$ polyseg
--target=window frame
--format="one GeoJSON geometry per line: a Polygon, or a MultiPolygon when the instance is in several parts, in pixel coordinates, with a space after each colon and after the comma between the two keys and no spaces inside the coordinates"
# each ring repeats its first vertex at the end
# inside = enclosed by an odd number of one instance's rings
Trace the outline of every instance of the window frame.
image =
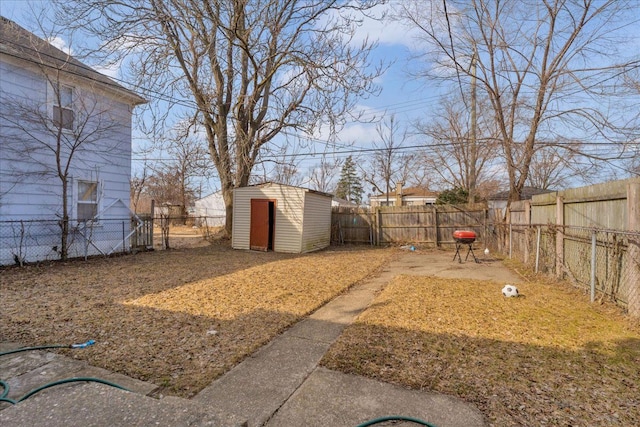
{"type": "Polygon", "coordinates": [[[70,132],[75,129],[76,113],[74,108],[74,104],[76,91],[75,87],[58,82],[51,85],[51,119],[54,126],[66,132],[70,132]],[[67,97],[65,92],[63,97],[63,91],[68,91],[68,100],[62,99],[67,97]],[[65,113],[71,117],[65,117],[65,113]],[[60,104],[65,103],[65,105],[60,104]]]}
{"type": "Polygon", "coordinates": [[[74,203],[75,221],[79,224],[85,224],[91,221],[95,224],[99,223],[99,218],[101,198],[101,188],[99,180],[83,179],[77,179],[74,186],[74,203]],[[85,206],[94,206],[94,214],[89,218],[84,217],[80,219],[80,205],[85,206]],[[85,194],[89,194],[89,196],[95,195],[95,200],[85,200],[80,191],[83,190],[85,194]],[[89,184],[87,189],[82,189],[80,186],[89,184]]]}

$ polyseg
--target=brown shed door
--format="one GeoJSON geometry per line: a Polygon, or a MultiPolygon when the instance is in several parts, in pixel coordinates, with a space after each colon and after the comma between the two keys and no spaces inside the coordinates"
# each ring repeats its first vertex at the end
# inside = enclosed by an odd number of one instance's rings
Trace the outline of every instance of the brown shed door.
{"type": "Polygon", "coordinates": [[[275,218],[275,201],[264,199],[251,199],[251,206],[250,239],[250,250],[257,250],[266,251],[273,248],[273,237],[275,218]]]}

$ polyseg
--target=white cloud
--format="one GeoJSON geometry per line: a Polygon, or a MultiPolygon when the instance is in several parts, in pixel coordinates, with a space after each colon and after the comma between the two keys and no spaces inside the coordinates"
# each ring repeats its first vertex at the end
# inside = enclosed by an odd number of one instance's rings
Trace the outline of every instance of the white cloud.
{"type": "Polygon", "coordinates": [[[319,26],[323,25],[327,22],[334,19],[339,19],[338,16],[344,17],[352,21],[355,25],[353,37],[350,41],[350,44],[360,46],[366,39],[370,42],[377,42],[381,45],[400,46],[412,47],[414,30],[406,26],[402,21],[392,18],[399,6],[398,3],[390,2],[389,3],[377,5],[366,11],[366,16],[353,10],[342,10],[339,12],[335,11],[325,16],[319,20],[319,26]]]}
{"type": "Polygon", "coordinates": [[[58,36],[53,37],[47,39],[47,40],[50,44],[69,55],[73,56],[74,55],[73,50],[67,43],[65,40],[58,36]]]}
{"type": "Polygon", "coordinates": [[[415,29],[409,28],[401,21],[393,18],[394,10],[393,3],[378,5],[368,14],[372,16],[364,18],[361,25],[357,28],[353,42],[360,44],[367,38],[371,41],[376,41],[382,45],[400,45],[409,48],[413,48],[413,42],[415,29]]]}
{"type": "Polygon", "coordinates": [[[112,64],[111,64],[107,66],[98,66],[92,67],[98,72],[111,78],[118,78],[119,76],[120,66],[120,62],[112,64]]]}

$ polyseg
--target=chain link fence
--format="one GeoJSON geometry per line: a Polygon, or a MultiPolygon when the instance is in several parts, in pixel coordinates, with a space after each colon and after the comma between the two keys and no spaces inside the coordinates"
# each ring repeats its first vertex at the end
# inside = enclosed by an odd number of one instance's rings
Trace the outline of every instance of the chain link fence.
{"type": "Polygon", "coordinates": [[[486,238],[487,247],[510,258],[517,259],[536,273],[544,273],[566,280],[590,293],[592,301],[599,298],[609,298],[625,308],[628,304],[636,283],[640,283],[640,232],[632,232],[582,227],[541,224],[524,225],[514,224],[493,224],[486,238]]]}
{"type": "MultiPolygon", "coordinates": [[[[69,228],[67,239],[67,258],[87,258],[95,256],[107,256],[153,249],[157,250],[188,246],[191,240],[211,240],[224,226],[225,217],[187,216],[169,216],[161,215],[153,218],[149,215],[136,215],[132,218],[120,219],[103,219],[85,222],[73,220],[68,220],[69,228]]],[[[16,221],[0,221],[0,265],[21,265],[37,262],[58,260],[62,259],[62,220],[18,220],[16,221]]]]}
{"type": "MultiPolygon", "coordinates": [[[[122,219],[101,219],[97,221],[83,221],[69,220],[66,240],[67,258],[86,258],[98,255],[108,256],[119,253],[126,253],[146,243],[151,237],[147,235],[150,231],[149,226],[144,220],[137,217],[122,219]]],[[[21,264],[62,259],[63,251],[62,231],[64,223],[60,220],[21,220],[17,221],[0,221],[0,265],[21,264]]]]}

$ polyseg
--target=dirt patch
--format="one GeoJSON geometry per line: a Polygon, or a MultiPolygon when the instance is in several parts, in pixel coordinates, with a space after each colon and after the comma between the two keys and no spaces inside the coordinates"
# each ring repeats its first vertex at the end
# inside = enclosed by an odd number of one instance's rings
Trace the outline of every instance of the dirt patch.
{"type": "MultiPolygon", "coordinates": [[[[175,225],[171,225],[169,229],[168,244],[170,249],[180,249],[204,247],[209,246],[212,242],[213,238],[219,230],[219,228],[204,228],[189,226],[175,225]]],[[[162,239],[162,232],[160,227],[156,225],[154,228],[154,240],[153,249],[160,250],[166,249],[162,239]]]]}
{"type": "MultiPolygon", "coordinates": [[[[559,426],[640,425],[640,330],[611,305],[590,305],[585,294],[562,285],[525,281],[518,284],[522,297],[505,299],[501,294],[503,281],[401,275],[395,278],[353,325],[347,328],[321,363],[329,368],[366,376],[413,388],[455,395],[478,406],[494,426],[555,425],[559,426]]],[[[473,265],[468,264],[443,272],[447,276],[473,265]]]]}
{"type": "Polygon", "coordinates": [[[0,291],[2,298],[0,317],[0,340],[20,342],[25,345],[65,344],[95,339],[97,344],[84,350],[62,351],[69,356],[85,360],[94,365],[163,386],[165,394],[192,396],[252,352],[288,327],[378,269],[394,256],[394,250],[376,250],[365,247],[333,249],[304,255],[236,251],[223,244],[195,248],[158,251],[116,258],[75,261],[0,270],[0,291]]]}

